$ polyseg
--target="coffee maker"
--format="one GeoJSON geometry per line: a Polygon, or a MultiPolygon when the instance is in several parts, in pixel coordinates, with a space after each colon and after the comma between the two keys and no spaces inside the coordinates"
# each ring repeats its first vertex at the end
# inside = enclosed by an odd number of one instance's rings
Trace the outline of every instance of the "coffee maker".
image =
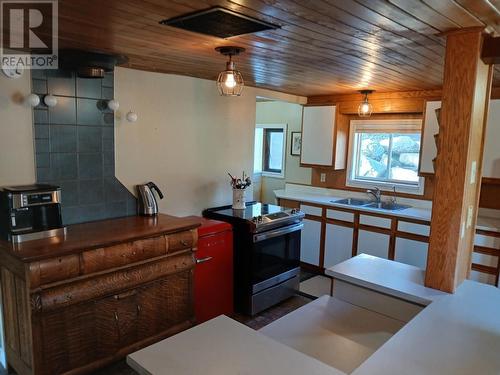
{"type": "Polygon", "coordinates": [[[62,225],[61,206],[61,191],[60,187],[46,184],[37,184],[33,185],[6,187],[0,190],[0,235],[3,239],[17,243],[32,240],[62,235],[66,234],[66,228],[62,225]]]}

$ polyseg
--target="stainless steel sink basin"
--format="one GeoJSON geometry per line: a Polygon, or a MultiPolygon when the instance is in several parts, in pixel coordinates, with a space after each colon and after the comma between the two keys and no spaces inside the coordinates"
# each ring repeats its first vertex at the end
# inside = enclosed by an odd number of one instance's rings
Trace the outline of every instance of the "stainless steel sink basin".
{"type": "Polygon", "coordinates": [[[374,202],[373,201],[366,199],[346,198],[345,199],[341,199],[333,201],[331,202],[333,203],[349,205],[354,206],[365,206],[369,205],[374,202]]]}
{"type": "Polygon", "coordinates": [[[397,211],[406,209],[412,207],[408,205],[394,203],[390,202],[382,202],[378,203],[374,202],[364,207],[368,207],[382,209],[393,211],[397,211]]]}
{"type": "Polygon", "coordinates": [[[372,208],[382,209],[390,211],[397,211],[406,209],[412,207],[408,205],[394,203],[390,202],[382,202],[378,203],[371,200],[365,199],[350,198],[341,199],[333,201],[331,203],[343,204],[351,206],[363,207],[372,208]]]}

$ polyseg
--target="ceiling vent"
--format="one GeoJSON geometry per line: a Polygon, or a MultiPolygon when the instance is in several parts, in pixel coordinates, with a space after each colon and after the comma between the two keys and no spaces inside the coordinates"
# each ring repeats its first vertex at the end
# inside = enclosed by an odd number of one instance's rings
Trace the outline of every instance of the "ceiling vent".
{"type": "Polygon", "coordinates": [[[277,29],[279,26],[240,14],[221,7],[215,7],[203,10],[161,21],[159,22],[162,24],[179,28],[190,31],[223,38],[227,38],[245,34],[253,33],[266,30],[277,29]]]}
{"type": "Polygon", "coordinates": [[[103,78],[105,72],[109,72],[113,71],[115,66],[123,64],[127,62],[128,58],[122,55],[113,55],[94,52],[70,49],[62,49],[59,54],[59,64],[62,69],[75,70],[80,78],[103,78]]]}

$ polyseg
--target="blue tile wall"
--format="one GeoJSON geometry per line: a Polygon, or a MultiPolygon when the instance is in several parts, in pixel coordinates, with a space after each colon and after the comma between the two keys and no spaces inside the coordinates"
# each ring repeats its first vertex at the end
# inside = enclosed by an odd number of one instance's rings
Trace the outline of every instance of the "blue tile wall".
{"type": "Polygon", "coordinates": [[[64,224],[71,224],[132,215],[136,214],[136,198],[115,178],[114,155],[114,114],[106,108],[104,100],[114,98],[113,73],[107,73],[103,79],[92,79],[78,78],[73,71],[37,71],[32,77],[33,92],[42,95],[49,93],[58,97],[58,105],[49,109],[42,103],[34,109],[34,129],[37,176],[37,182],[50,183],[60,186],[62,190],[62,211],[64,224]]]}

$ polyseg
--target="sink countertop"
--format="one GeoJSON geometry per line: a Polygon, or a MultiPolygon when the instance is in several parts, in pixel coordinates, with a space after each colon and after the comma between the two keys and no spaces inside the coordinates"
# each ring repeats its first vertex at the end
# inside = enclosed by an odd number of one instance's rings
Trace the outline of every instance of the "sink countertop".
{"type": "Polygon", "coordinates": [[[500,290],[492,286],[466,280],[457,289],[455,293],[444,296],[433,302],[407,324],[359,367],[354,371],[352,375],[397,375],[401,374],[416,375],[435,375],[499,374],[500,369],[500,314],[500,290]]]}
{"type": "MultiPolygon", "coordinates": [[[[393,211],[382,209],[334,203],[332,201],[346,198],[346,196],[341,196],[321,194],[311,192],[291,191],[284,189],[274,191],[276,197],[279,198],[292,200],[321,205],[333,207],[346,208],[363,212],[369,212],[410,219],[426,221],[430,223],[432,210],[428,208],[413,207],[402,210],[393,211]]],[[[489,217],[485,216],[478,216],[476,227],[478,229],[487,231],[500,232],[500,218],[489,217]]]]}

